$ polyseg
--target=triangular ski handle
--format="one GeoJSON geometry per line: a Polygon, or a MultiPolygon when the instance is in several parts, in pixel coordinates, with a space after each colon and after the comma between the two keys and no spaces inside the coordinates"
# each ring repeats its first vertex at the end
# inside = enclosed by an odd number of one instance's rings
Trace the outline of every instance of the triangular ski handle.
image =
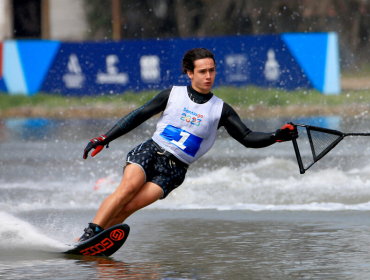
{"type": "Polygon", "coordinates": [[[314,126],[302,124],[299,124],[291,123],[295,126],[305,127],[308,130],[313,130],[321,132],[324,132],[335,135],[342,136],[344,135],[344,133],[337,130],[329,129],[321,127],[314,126]]]}
{"type": "Polygon", "coordinates": [[[317,131],[324,132],[336,135],[345,137],[348,136],[370,136],[370,134],[369,132],[363,133],[344,133],[337,130],[330,129],[321,127],[314,126],[302,124],[295,123],[291,123],[292,125],[297,126],[304,127],[307,129],[311,129],[317,131]]]}
{"type": "Polygon", "coordinates": [[[300,174],[304,174],[311,166],[323,157],[339,143],[346,135],[340,131],[313,126],[308,125],[291,123],[294,126],[298,126],[306,128],[307,133],[310,144],[311,150],[313,157],[313,162],[306,167],[308,168],[304,168],[299,149],[296,139],[293,139],[292,141],[296,156],[298,165],[300,170],[300,174]],[[316,155],[316,153],[313,146],[312,137],[310,133],[311,130],[316,131],[323,132],[339,136],[339,138],[326,148],[320,155],[316,155]]]}
{"type": "MultiPolygon", "coordinates": [[[[300,170],[300,174],[304,174],[305,172],[305,171],[301,157],[298,145],[296,139],[292,139],[292,141],[294,149],[296,156],[297,162],[300,170]]],[[[296,124],[292,123],[294,122],[289,122],[289,124],[293,125],[295,127],[299,126],[303,126],[304,125],[296,124]]]]}
{"type": "MultiPolygon", "coordinates": [[[[306,168],[304,168],[299,149],[296,139],[293,139],[292,141],[296,156],[298,164],[300,170],[300,174],[304,174],[313,164],[322,158],[340,142],[344,137],[349,136],[370,136],[370,133],[344,133],[337,130],[330,129],[314,126],[302,124],[298,124],[290,122],[294,126],[298,126],[306,128],[306,129],[309,134],[309,130],[311,130],[323,132],[339,136],[339,138],[330,145],[329,145],[325,151],[318,156],[314,153],[313,154],[314,161],[306,168]]],[[[312,148],[312,143],[310,142],[311,150],[312,148]]]]}
{"type": "Polygon", "coordinates": [[[304,174],[305,172],[305,171],[301,157],[300,153],[296,139],[293,139],[292,141],[296,156],[298,164],[300,170],[300,174],[304,174]]]}

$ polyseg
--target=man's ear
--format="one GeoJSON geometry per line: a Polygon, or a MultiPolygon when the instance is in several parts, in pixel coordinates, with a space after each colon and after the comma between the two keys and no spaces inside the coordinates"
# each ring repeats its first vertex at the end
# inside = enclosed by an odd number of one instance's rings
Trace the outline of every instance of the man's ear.
{"type": "Polygon", "coordinates": [[[190,79],[192,80],[193,79],[194,73],[189,70],[187,70],[187,74],[190,79]]]}

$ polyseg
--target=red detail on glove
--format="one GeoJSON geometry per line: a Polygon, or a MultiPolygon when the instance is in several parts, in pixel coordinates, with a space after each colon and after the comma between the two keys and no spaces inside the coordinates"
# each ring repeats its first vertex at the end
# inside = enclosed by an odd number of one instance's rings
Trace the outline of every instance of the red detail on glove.
{"type": "Polygon", "coordinates": [[[286,124],[281,128],[282,130],[288,128],[290,130],[294,130],[294,126],[290,124],[286,124]]]}
{"type": "Polygon", "coordinates": [[[88,157],[88,153],[94,148],[94,150],[91,155],[93,157],[101,151],[104,147],[104,145],[108,145],[108,143],[104,143],[104,140],[106,140],[106,136],[104,135],[99,136],[101,137],[94,138],[90,140],[90,141],[84,150],[83,158],[85,159],[88,157]]]}
{"type": "MultiPolygon", "coordinates": [[[[283,130],[288,129],[292,131],[296,128],[291,124],[286,124],[280,129],[283,130]]],[[[276,140],[276,142],[285,142],[282,140],[276,140]]]]}
{"type": "Polygon", "coordinates": [[[97,146],[93,152],[91,154],[92,158],[93,157],[101,151],[104,147],[105,146],[100,145],[98,146],[97,146]]]}
{"type": "Polygon", "coordinates": [[[101,142],[105,140],[106,138],[106,136],[104,135],[102,135],[99,137],[91,139],[91,142],[95,144],[99,142],[101,142]]]}

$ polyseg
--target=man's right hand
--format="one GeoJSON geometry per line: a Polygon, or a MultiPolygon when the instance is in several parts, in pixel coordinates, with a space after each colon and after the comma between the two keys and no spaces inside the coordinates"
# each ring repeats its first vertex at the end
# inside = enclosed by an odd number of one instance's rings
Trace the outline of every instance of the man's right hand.
{"type": "Polygon", "coordinates": [[[99,136],[101,137],[91,139],[84,150],[83,157],[85,160],[88,156],[88,154],[93,148],[96,149],[92,152],[91,156],[93,157],[101,151],[101,150],[105,147],[103,146],[108,144],[106,140],[108,138],[104,135],[99,136]]]}

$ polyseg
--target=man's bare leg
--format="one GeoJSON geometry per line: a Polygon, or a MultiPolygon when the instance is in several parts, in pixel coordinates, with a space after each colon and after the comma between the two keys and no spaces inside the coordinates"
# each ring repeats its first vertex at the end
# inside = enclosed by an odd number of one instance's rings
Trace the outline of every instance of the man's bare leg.
{"type": "Polygon", "coordinates": [[[108,223],[117,215],[124,205],[128,203],[135,195],[145,183],[145,174],[143,170],[138,166],[134,164],[128,164],[125,169],[121,182],[113,194],[109,195],[101,204],[97,213],[92,223],[99,225],[103,228],[107,228],[108,223]]]}
{"type": "Polygon", "coordinates": [[[132,214],[138,210],[147,206],[153,203],[162,197],[163,191],[158,185],[151,182],[146,182],[140,189],[136,194],[128,203],[123,206],[117,214],[105,227],[108,228],[120,223],[122,223],[132,214]]]}

